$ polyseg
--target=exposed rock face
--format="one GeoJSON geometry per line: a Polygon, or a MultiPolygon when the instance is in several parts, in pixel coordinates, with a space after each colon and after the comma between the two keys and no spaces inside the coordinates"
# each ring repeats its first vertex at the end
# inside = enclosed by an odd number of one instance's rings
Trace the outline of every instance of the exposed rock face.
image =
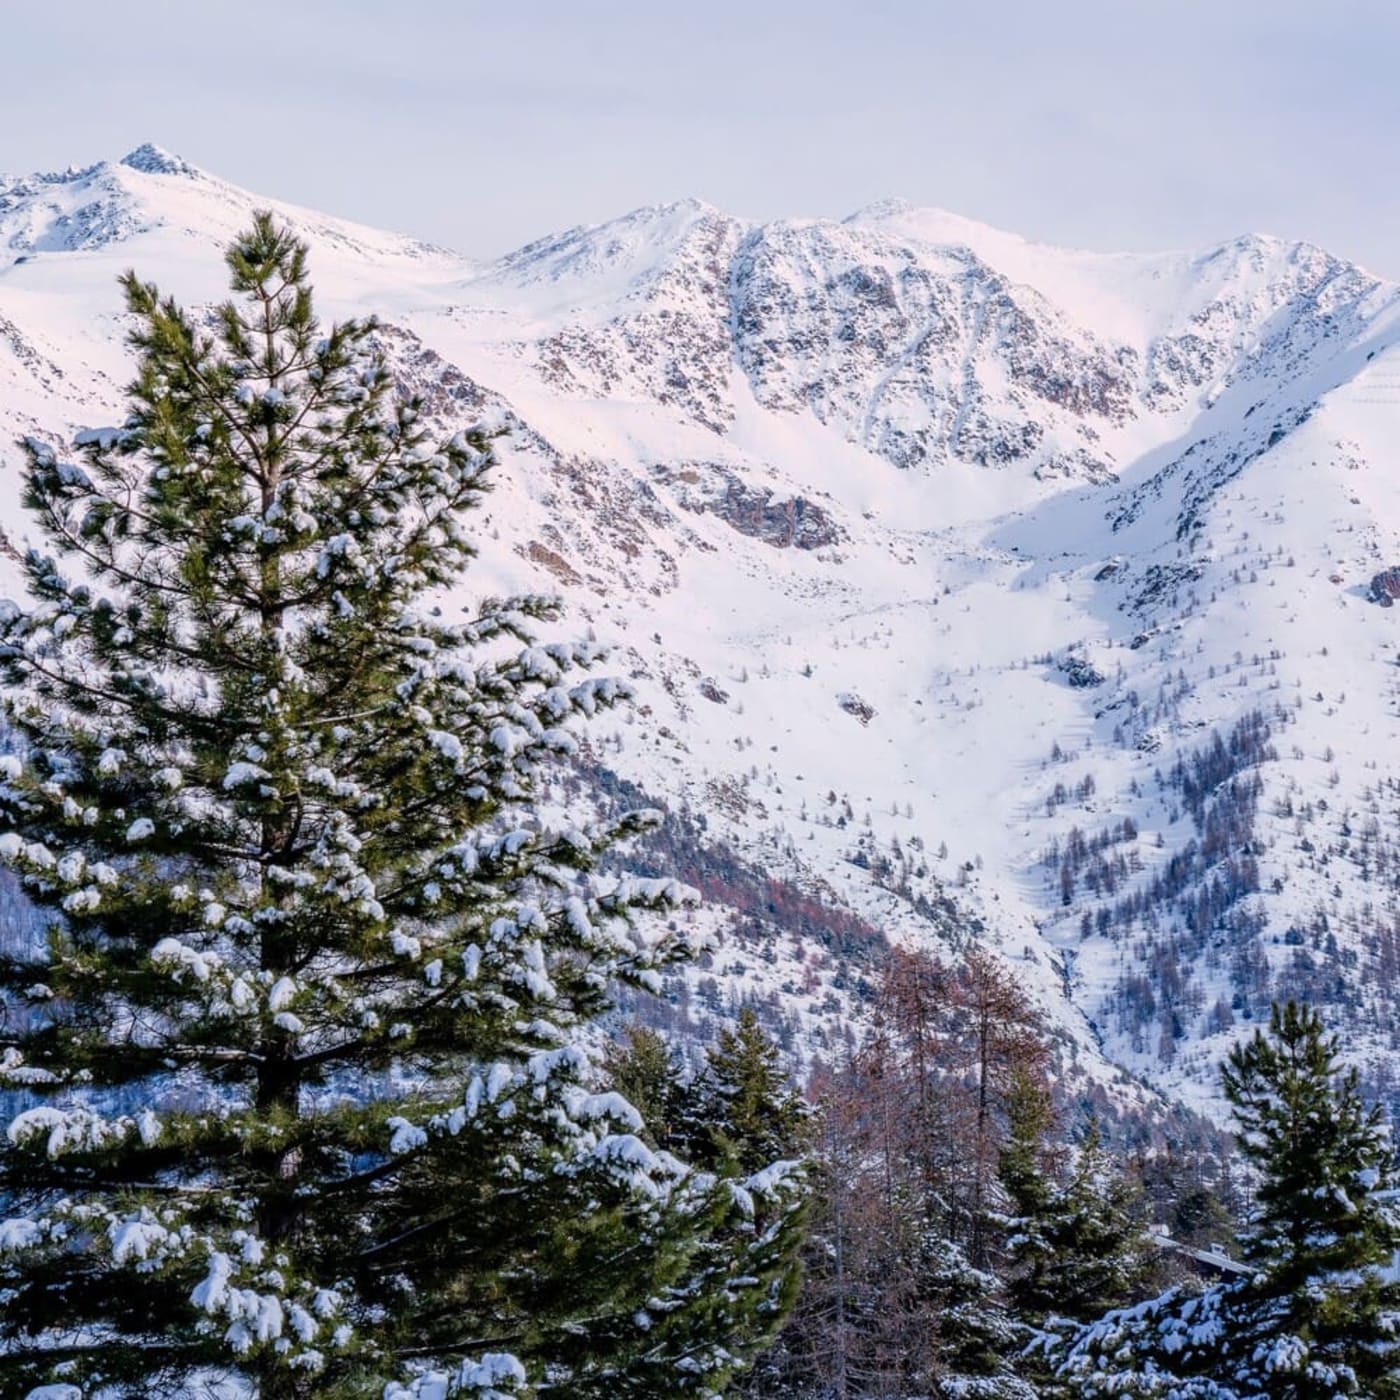
{"type": "MultiPolygon", "coordinates": [[[[924,249],[895,240],[876,229],[843,225],[774,224],[752,233],[738,251],[732,279],[735,355],[761,405],[782,411],[806,411],[904,468],[950,457],[993,468],[1053,456],[1066,463],[1088,442],[1073,420],[1099,418],[1119,423],[1133,415],[1135,352],[1105,345],[1073,327],[1030,288],[1016,287],[966,249],[924,249]],[[1064,440],[1052,441],[1041,418],[1048,406],[1065,414],[1064,440]]],[[[1087,474],[1107,473],[1109,466],[1095,459],[1087,474]]]]}
{"type": "Polygon", "coordinates": [[[500,397],[492,394],[410,331],[398,325],[384,323],[377,332],[377,347],[384,355],[395,375],[396,385],[402,394],[419,396],[423,413],[444,423],[460,421],[462,415],[472,416],[503,409],[500,397]]]}
{"type": "Polygon", "coordinates": [[[146,174],[171,175],[199,178],[201,173],[198,169],[182,158],[152,143],[144,143],[121,159],[122,165],[146,174]]]}
{"type": "Polygon", "coordinates": [[[671,467],[660,463],[652,469],[657,480],[672,489],[684,509],[716,515],[735,530],[777,548],[817,549],[840,542],[843,533],[823,509],[806,497],[780,494],[746,484],[736,473],[716,463],[700,463],[671,467]]]}
{"type": "Polygon", "coordinates": [[[1396,599],[1400,597],[1400,566],[1393,566],[1376,574],[1370,582],[1370,598],[1384,607],[1391,607],[1396,599]]]}
{"type": "Polygon", "coordinates": [[[584,305],[531,347],[543,377],[563,393],[596,397],[635,393],[678,410],[717,434],[732,422],[734,409],[728,390],[731,367],[728,290],[730,264],[742,232],[740,223],[697,201],[684,202],[637,211],[612,225],[602,238],[595,229],[578,229],[529,245],[503,261],[495,275],[502,283],[535,286],[633,273],[622,299],[599,316],[584,305]],[[668,244],[665,261],[633,268],[658,239],[668,244]]]}
{"type": "MultiPolygon", "coordinates": [[[[1031,262],[1035,282],[1018,280],[1027,247],[1018,243],[1010,271],[994,262],[1007,237],[974,225],[949,230],[947,216],[880,205],[840,223],[789,220],[751,226],[694,201],[641,210],[596,229],[576,229],[521,249],[489,273],[502,292],[558,286],[566,311],[521,351],[534,356],[545,380],[570,396],[648,400],[677,409],[716,435],[730,430],[745,395],[772,412],[810,415],[843,437],[904,468],[932,470],[951,461],[1026,474],[1041,482],[1112,482],[1120,470],[1112,439],[1144,416],[1176,414],[1237,384],[1271,384],[1301,373],[1327,341],[1359,324],[1380,283],[1317,249],[1264,238],[1242,238],[1196,260],[1163,258],[1153,276],[1190,284],[1188,299],[1116,337],[1076,316],[1071,294],[1081,273],[1069,264],[1070,283],[1057,287],[1062,271],[1031,262]],[[604,305],[594,300],[601,285],[625,288],[604,305]]],[[[1184,456],[1178,469],[1189,474],[1199,465],[1184,456]]]]}
{"type": "Polygon", "coordinates": [[[1106,678],[1084,654],[1072,651],[1061,658],[1057,665],[1071,687],[1083,689],[1102,685],[1106,678]]]}
{"type": "Polygon", "coordinates": [[[848,691],[838,696],[838,704],[843,711],[859,720],[862,725],[868,725],[877,713],[873,706],[856,694],[848,691]]]}
{"type": "Polygon", "coordinates": [[[4,246],[21,255],[49,251],[84,251],[127,240],[152,224],[106,175],[106,166],[98,165],[79,170],[34,175],[7,183],[0,180],[0,221],[5,224],[4,246]]]}
{"type": "Polygon", "coordinates": [[[562,584],[569,586],[579,585],[585,581],[568,562],[559,551],[537,541],[531,541],[525,546],[521,547],[520,551],[524,557],[543,565],[562,584]]]}
{"type": "Polygon", "coordinates": [[[1181,590],[1189,590],[1190,586],[1204,575],[1204,566],[1198,563],[1180,564],[1174,563],[1150,564],[1142,573],[1130,602],[1134,612],[1147,613],[1158,607],[1169,603],[1181,590]]]}

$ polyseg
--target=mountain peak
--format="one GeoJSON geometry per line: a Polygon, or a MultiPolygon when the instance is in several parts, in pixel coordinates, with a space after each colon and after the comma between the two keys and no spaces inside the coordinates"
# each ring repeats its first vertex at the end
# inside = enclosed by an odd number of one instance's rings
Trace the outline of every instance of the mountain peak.
{"type": "Polygon", "coordinates": [[[916,205],[903,198],[887,197],[866,205],[846,217],[842,222],[854,226],[892,226],[896,233],[930,244],[978,249],[989,242],[1014,246],[1025,246],[1028,241],[1020,236],[942,208],[916,205]]]}
{"type": "Polygon", "coordinates": [[[888,218],[904,216],[916,211],[917,206],[905,198],[896,196],[888,196],[873,201],[861,207],[846,217],[842,222],[849,223],[875,222],[888,218]]]}
{"type": "Polygon", "coordinates": [[[719,207],[702,198],[695,196],[688,196],[669,201],[653,207],[658,213],[665,214],[681,213],[703,216],[722,216],[723,212],[719,207]]]}
{"type": "Polygon", "coordinates": [[[168,175],[186,177],[196,177],[202,172],[179,156],[166,150],[155,143],[146,142],[130,152],[121,159],[120,164],[145,174],[168,175]]]}

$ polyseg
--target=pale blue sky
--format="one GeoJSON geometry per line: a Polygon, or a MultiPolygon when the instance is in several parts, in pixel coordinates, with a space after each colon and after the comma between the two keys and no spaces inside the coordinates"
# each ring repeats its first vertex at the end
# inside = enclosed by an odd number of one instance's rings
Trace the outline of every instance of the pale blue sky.
{"type": "Polygon", "coordinates": [[[122,0],[25,0],[0,14],[5,63],[0,88],[0,172],[91,163],[152,139],[220,175],[261,192],[490,255],[558,228],[692,193],[744,216],[840,215],[885,194],[946,208],[1045,240],[1103,248],[1191,247],[1250,230],[1306,237],[1400,279],[1400,7],[1391,0],[1161,0],[868,0],[858,5],[806,0],[454,3],[450,0],[122,0]]]}

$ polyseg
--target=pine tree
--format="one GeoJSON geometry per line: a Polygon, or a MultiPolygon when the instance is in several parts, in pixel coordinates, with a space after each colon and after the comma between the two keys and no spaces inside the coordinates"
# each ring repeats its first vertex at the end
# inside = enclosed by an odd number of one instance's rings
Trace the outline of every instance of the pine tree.
{"type": "Polygon", "coordinates": [[[645,1025],[638,1024],[628,1028],[622,1041],[610,1047],[605,1056],[604,1065],[613,1088],[637,1109],[643,1121],[645,1138],[649,1146],[679,1153],[683,1148],[679,1129],[684,1110],[685,1084],[678,1056],[659,1032],[645,1025]]]}
{"type": "MultiPolygon", "coordinates": [[[[653,1029],[638,1025],[627,1031],[624,1045],[614,1048],[607,1060],[615,1087],[643,1112],[647,1143],[721,1177],[744,1203],[754,1183],[803,1160],[810,1144],[809,1113],[804,1103],[788,1086],[779,1066],[777,1050],[751,1012],[741,1015],[738,1031],[722,1030],[701,1074],[691,1074],[684,1056],[653,1029]]],[[[786,1317],[796,1300],[800,1279],[799,1257],[806,1233],[806,1208],[777,1213],[764,1233],[765,1301],[755,1314],[765,1340],[786,1317]]],[[[758,1266],[757,1253],[747,1240],[748,1228],[736,1234],[719,1228],[695,1256],[708,1255],[716,1279],[758,1266]]],[[[763,1355],[742,1382],[743,1394],[765,1395],[774,1370],[763,1355]]]]}
{"type": "Polygon", "coordinates": [[[1260,1175],[1253,1214],[1241,1239],[1242,1259],[1256,1270],[1240,1325],[1230,1340],[1245,1364],[1258,1370],[1263,1394],[1300,1400],[1319,1391],[1400,1396],[1400,1296],[1381,1272],[1390,1265],[1400,1239],[1381,1192],[1393,1188],[1392,1152],[1379,1108],[1363,1104],[1355,1069],[1338,1074],[1336,1039],[1325,1034],[1318,1012],[1293,1002],[1273,1008],[1269,1031],[1235,1047],[1222,1071],[1222,1086],[1237,1119],[1239,1151],[1260,1175]]]}
{"type": "Polygon", "coordinates": [[[1061,1182],[1046,1174],[1016,1170],[1019,1153],[1011,1152],[1012,1176],[1007,1178],[1007,1158],[1003,1157],[1003,1179],[1018,1214],[1008,1220],[1008,1295],[1021,1316],[1038,1327],[1086,1322],[1130,1301],[1140,1290],[1149,1273],[1149,1246],[1144,1234],[1140,1192],[1104,1149],[1097,1117],[1091,1117],[1069,1178],[1061,1182]]]}
{"type": "Polygon", "coordinates": [[[695,1087],[694,1105],[689,1114],[689,1128],[693,1141],[691,1154],[696,1160],[717,1166],[727,1162],[740,1171],[750,1173],[775,1160],[801,1156],[807,1115],[801,1097],[792,1090],[780,1065],[778,1048],[763,1030],[753,1009],[745,1006],[739,1013],[736,1028],[723,1027],[708,1054],[705,1068],[695,1087]]]}
{"type": "Polygon", "coordinates": [[[636,1109],[598,1086],[577,1035],[619,981],[646,988],[685,945],[633,917],[684,897],[675,882],[600,875],[598,858],[646,820],[636,815],[595,830],[546,831],[532,813],[546,763],[570,751],[567,722],[624,698],[622,686],[586,675],[594,649],[534,640],[557,606],[536,596],[488,602],[453,622],[444,595],[473,553],[462,519],[485,490],[493,452],[485,429],[433,442],[415,403],[398,397],[369,322],[317,325],[302,245],[263,214],[227,253],[234,298],[200,322],[131,274],[124,283],[139,366],[124,427],[79,436],[80,463],[29,439],[24,500],[76,578],[39,552],[24,562],[33,604],[0,617],[0,650],[14,750],[0,775],[0,855],[46,918],[46,946],[0,963],[2,1082],[27,1096],[0,1144],[0,1389],[12,1396],[51,1380],[106,1399],[181,1394],[199,1378],[232,1377],[261,1398],[526,1394],[538,1380],[571,1397],[713,1394],[777,1318],[797,1187],[784,1170],[723,1183],[645,1145],[636,1109]]]}
{"type": "Polygon", "coordinates": [[[1011,1300],[1039,1314],[1043,1312],[1037,1305],[1053,1251],[1044,1228],[1055,1193],[1055,1178],[1047,1142],[1055,1119],[1048,1088],[1024,1069],[1014,1075],[1007,1094],[1007,1139],[999,1154],[999,1179],[1008,1199],[1008,1214],[1001,1223],[1009,1234],[1003,1245],[1012,1267],[1011,1300]]]}
{"type": "Polygon", "coordinates": [[[1020,1355],[1026,1344],[1025,1334],[1007,1309],[1001,1282],[995,1274],[973,1267],[960,1245],[931,1231],[925,1245],[921,1271],[922,1288],[934,1304],[935,1393],[946,1400],[1036,1400],[1037,1389],[1025,1375],[1020,1355]]]}
{"type": "Polygon", "coordinates": [[[1240,1236],[1242,1254],[1254,1273],[1191,1298],[1176,1288],[1147,1303],[1108,1314],[1082,1331],[1071,1350],[1066,1370],[1085,1394],[1298,1400],[1354,1395],[1380,1400],[1400,1394],[1400,1301],[1392,1275],[1400,1235],[1391,1214],[1392,1150],[1378,1111],[1362,1104],[1355,1071],[1338,1073],[1336,1039],[1326,1036],[1317,1012],[1293,1003],[1273,1008],[1269,1031],[1235,1047],[1222,1070],[1223,1089],[1236,1114],[1240,1150],[1260,1176],[1253,1215],[1240,1236]]]}

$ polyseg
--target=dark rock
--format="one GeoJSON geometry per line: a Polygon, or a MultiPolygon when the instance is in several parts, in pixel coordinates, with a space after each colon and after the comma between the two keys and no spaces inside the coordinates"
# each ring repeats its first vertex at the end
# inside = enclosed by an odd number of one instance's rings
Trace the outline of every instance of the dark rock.
{"type": "Polygon", "coordinates": [[[1071,687],[1078,688],[1089,688],[1103,684],[1106,679],[1084,655],[1076,653],[1068,653],[1057,662],[1058,669],[1064,674],[1071,687]]]}
{"type": "Polygon", "coordinates": [[[1400,595],[1400,566],[1394,566],[1376,574],[1371,581],[1369,591],[1370,598],[1384,607],[1390,607],[1400,595]]]}
{"type": "Polygon", "coordinates": [[[868,725],[870,721],[877,713],[873,706],[854,693],[847,692],[837,696],[837,701],[842,710],[858,719],[862,725],[868,725]]]}
{"type": "Polygon", "coordinates": [[[776,498],[770,490],[750,486],[733,472],[716,464],[701,463],[674,468],[660,463],[652,469],[657,479],[673,489],[683,507],[696,512],[714,514],[739,533],[756,538],[773,547],[813,550],[839,542],[844,536],[833,520],[809,498],[798,496],[776,498]]]}

